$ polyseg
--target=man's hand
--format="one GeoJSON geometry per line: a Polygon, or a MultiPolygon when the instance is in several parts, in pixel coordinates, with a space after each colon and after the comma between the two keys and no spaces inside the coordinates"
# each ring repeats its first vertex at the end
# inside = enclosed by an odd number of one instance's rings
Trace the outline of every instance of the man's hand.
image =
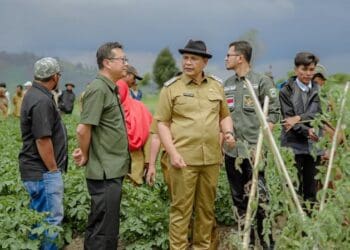
{"type": "Polygon", "coordinates": [[[298,116],[288,117],[286,119],[282,120],[282,124],[286,130],[287,131],[288,131],[296,124],[301,120],[301,117],[297,115],[298,116]]]}
{"type": "Polygon", "coordinates": [[[83,155],[82,150],[80,148],[76,148],[73,152],[72,154],[75,164],[81,167],[82,166],[86,165],[87,161],[87,157],[83,155]]]}
{"type": "Polygon", "coordinates": [[[315,133],[315,132],[314,128],[310,128],[308,131],[308,138],[313,141],[317,142],[319,138],[318,137],[315,133]]]}
{"type": "Polygon", "coordinates": [[[229,148],[234,148],[236,146],[236,142],[234,137],[232,133],[233,132],[228,132],[224,134],[224,138],[225,142],[229,148]]]}
{"type": "Polygon", "coordinates": [[[146,182],[149,186],[153,186],[155,182],[156,172],[155,166],[153,165],[149,165],[146,177],[146,182]]]}
{"type": "Polygon", "coordinates": [[[170,154],[170,157],[171,165],[176,168],[183,168],[187,166],[181,155],[177,152],[176,152],[172,154],[170,154]]]}

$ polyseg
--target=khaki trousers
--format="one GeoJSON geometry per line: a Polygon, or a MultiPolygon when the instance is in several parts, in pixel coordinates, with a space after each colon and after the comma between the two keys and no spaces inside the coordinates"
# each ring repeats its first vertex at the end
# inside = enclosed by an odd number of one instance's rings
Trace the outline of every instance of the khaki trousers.
{"type": "Polygon", "coordinates": [[[171,197],[172,199],[170,211],[169,232],[170,249],[175,250],[185,250],[189,248],[188,235],[188,231],[192,213],[194,213],[193,232],[192,236],[193,239],[192,246],[194,250],[205,249],[210,249],[212,229],[215,223],[214,205],[216,194],[216,188],[220,169],[218,163],[217,165],[203,166],[188,166],[182,169],[178,169],[173,167],[169,168],[171,187],[171,197]]]}
{"type": "Polygon", "coordinates": [[[139,185],[143,184],[144,180],[143,179],[145,168],[145,164],[149,162],[150,148],[150,138],[149,136],[144,146],[140,149],[135,151],[131,151],[130,153],[131,159],[131,172],[128,176],[135,184],[139,185]]]}

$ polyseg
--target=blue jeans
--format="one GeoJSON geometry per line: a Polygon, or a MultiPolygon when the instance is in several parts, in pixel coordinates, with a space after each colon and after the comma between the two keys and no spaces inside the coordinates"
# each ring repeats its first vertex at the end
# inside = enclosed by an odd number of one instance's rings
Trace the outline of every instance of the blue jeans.
{"type": "MultiPolygon", "coordinates": [[[[64,189],[62,175],[60,171],[55,172],[47,172],[43,174],[43,179],[38,181],[23,181],[25,188],[30,196],[30,208],[39,212],[49,212],[49,214],[45,220],[50,224],[54,225],[58,225],[62,222],[63,218],[63,193],[64,189]]],[[[53,242],[57,237],[57,233],[49,235],[47,231],[45,234],[45,239],[42,243],[40,249],[47,250],[51,250],[58,249],[58,246],[53,242]]]]}

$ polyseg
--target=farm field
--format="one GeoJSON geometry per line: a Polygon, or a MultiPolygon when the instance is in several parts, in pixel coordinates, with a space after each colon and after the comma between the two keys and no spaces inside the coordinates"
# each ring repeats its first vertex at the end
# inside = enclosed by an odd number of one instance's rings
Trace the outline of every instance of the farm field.
{"type": "MultiPolygon", "coordinates": [[[[276,242],[275,249],[312,249],[315,245],[320,249],[350,249],[350,111],[350,94],[343,115],[342,131],[345,139],[337,148],[331,178],[333,189],[327,189],[327,201],[322,212],[319,212],[319,205],[302,204],[308,215],[303,219],[298,212],[293,203],[285,182],[274,161],[274,157],[266,145],[266,156],[261,162],[260,166],[265,165],[265,175],[269,192],[269,204],[262,204],[266,208],[267,218],[264,224],[264,231],[266,235],[271,232],[276,242]]],[[[79,249],[87,219],[90,199],[87,192],[83,169],[76,168],[71,158],[71,154],[76,146],[75,129],[79,119],[79,114],[77,106],[74,115],[62,117],[68,129],[69,149],[69,163],[68,172],[64,175],[65,193],[64,203],[65,213],[65,219],[62,227],[49,226],[42,222],[44,214],[40,214],[28,209],[29,198],[22,185],[18,170],[18,154],[22,144],[20,136],[19,120],[11,117],[5,120],[0,120],[0,249],[38,249],[39,240],[29,240],[29,233],[35,233],[42,237],[44,230],[59,231],[61,245],[71,250],[76,248],[67,245],[72,242],[79,249]],[[41,224],[37,228],[32,228],[33,224],[41,224]]],[[[167,234],[169,201],[166,186],[163,181],[161,172],[158,167],[156,184],[152,187],[145,186],[135,187],[128,181],[124,181],[121,214],[120,244],[122,249],[168,249],[168,239],[167,234]]],[[[235,219],[224,169],[222,168],[218,186],[216,205],[216,215],[219,232],[216,237],[218,249],[240,249],[242,232],[237,232],[237,223],[241,223],[235,219]]],[[[322,117],[335,126],[340,116],[339,111],[344,86],[338,86],[334,88],[324,89],[322,100],[325,106],[332,102],[332,109],[322,117]]],[[[295,188],[299,185],[293,163],[293,158],[290,150],[280,149],[295,188]]],[[[153,113],[156,105],[157,97],[151,96],[146,98],[145,102],[153,113]]],[[[330,140],[326,135],[318,144],[324,148],[330,149],[330,140]]],[[[319,170],[318,178],[323,182],[325,178],[327,162],[319,170]]],[[[276,126],[275,139],[279,138],[280,127],[276,126]]],[[[319,200],[323,191],[319,191],[319,200]]]]}

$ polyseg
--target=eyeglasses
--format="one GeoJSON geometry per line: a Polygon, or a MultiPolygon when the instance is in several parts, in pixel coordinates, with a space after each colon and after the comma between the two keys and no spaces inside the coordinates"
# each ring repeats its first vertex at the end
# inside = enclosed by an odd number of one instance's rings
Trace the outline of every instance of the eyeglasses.
{"type": "Polygon", "coordinates": [[[226,56],[227,58],[231,56],[241,56],[238,54],[227,54],[226,56]]]}
{"type": "Polygon", "coordinates": [[[113,58],[108,58],[108,60],[121,60],[124,64],[128,62],[128,59],[125,57],[117,57],[113,58]]]}

